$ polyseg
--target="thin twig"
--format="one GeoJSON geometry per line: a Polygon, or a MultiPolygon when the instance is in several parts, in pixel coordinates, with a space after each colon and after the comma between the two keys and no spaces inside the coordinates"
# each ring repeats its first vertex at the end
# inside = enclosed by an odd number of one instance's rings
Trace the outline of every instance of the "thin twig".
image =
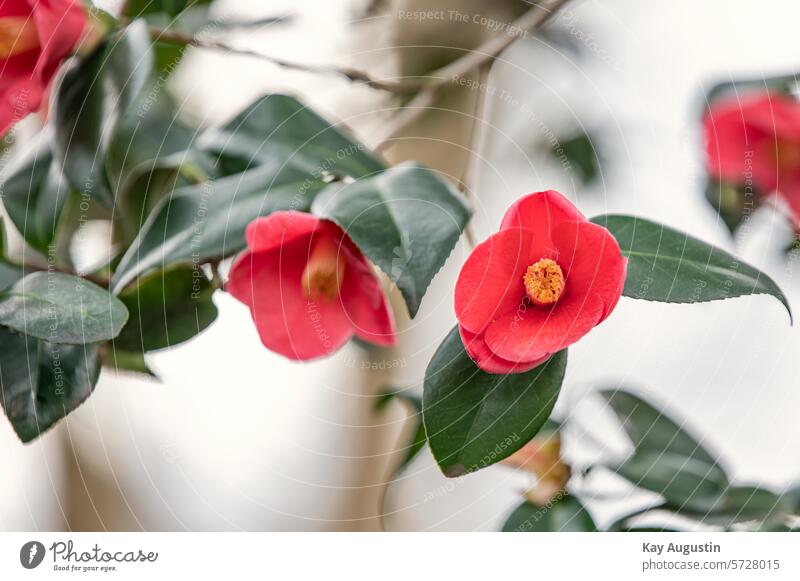
{"type": "Polygon", "coordinates": [[[475,49],[447,65],[431,73],[431,79],[423,85],[419,92],[393,120],[388,129],[381,137],[376,149],[383,150],[391,140],[422,116],[433,103],[442,88],[461,78],[482,65],[493,60],[516,40],[539,29],[559,10],[570,0],[554,0],[546,5],[536,5],[512,23],[508,29],[515,31],[515,34],[502,33],[490,39],[475,49]]]}
{"type": "Polygon", "coordinates": [[[256,58],[267,61],[279,67],[310,73],[321,74],[331,74],[341,76],[352,82],[359,83],[369,87],[398,94],[416,93],[424,84],[424,80],[408,80],[396,81],[379,79],[364,71],[347,67],[342,67],[330,65],[313,65],[296,62],[250,50],[233,47],[227,44],[217,41],[203,39],[177,31],[168,30],[151,26],[150,31],[152,37],[157,41],[173,44],[223,51],[232,54],[256,58]]]}
{"type": "MultiPolygon", "coordinates": [[[[400,80],[391,80],[379,79],[365,71],[349,67],[330,65],[316,65],[304,64],[246,49],[237,48],[218,41],[202,39],[189,34],[157,27],[150,27],[150,34],[155,40],[173,44],[224,51],[233,54],[261,59],[283,68],[317,74],[331,74],[341,76],[352,82],[359,83],[369,87],[397,94],[411,94],[419,92],[437,92],[443,86],[492,60],[517,39],[540,28],[557,11],[570,0],[554,0],[546,6],[537,5],[511,24],[508,30],[515,32],[499,34],[458,59],[422,78],[411,78],[400,80]]],[[[422,99],[415,104],[413,99],[409,105],[425,105],[426,99],[422,99]]]]}

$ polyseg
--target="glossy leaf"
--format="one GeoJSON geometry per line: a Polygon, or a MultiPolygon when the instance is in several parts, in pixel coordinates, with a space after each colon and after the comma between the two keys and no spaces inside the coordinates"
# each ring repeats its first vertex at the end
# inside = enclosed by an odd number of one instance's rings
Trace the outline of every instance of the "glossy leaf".
{"type": "Polygon", "coordinates": [[[24,277],[0,295],[0,324],[39,339],[55,343],[72,344],[92,343],[109,339],[117,336],[127,320],[128,314],[124,304],[106,290],[82,278],[61,273],[33,272],[24,277]]]}
{"type": "Polygon", "coordinates": [[[105,171],[105,160],[110,138],[120,116],[125,113],[147,84],[153,70],[153,57],[149,34],[145,23],[139,20],[108,39],[106,43],[88,57],[77,59],[69,65],[55,91],[52,114],[52,122],[55,132],[55,157],[72,188],[89,194],[108,205],[112,205],[113,197],[105,171]]]}
{"type": "Polygon", "coordinates": [[[376,264],[396,283],[404,298],[412,317],[417,313],[422,299],[431,281],[449,256],[470,216],[470,212],[457,192],[433,171],[417,164],[402,164],[370,178],[358,180],[346,186],[333,185],[320,194],[313,204],[314,213],[335,222],[345,230],[366,256],[376,264]]]}
{"type": "Polygon", "coordinates": [[[592,221],[609,229],[619,243],[623,255],[628,258],[627,276],[623,294],[632,298],[655,301],[678,303],[694,303],[724,299],[755,294],[766,294],[777,298],[785,307],[791,316],[791,310],[785,296],[777,285],[770,277],[725,251],[686,234],[665,226],[642,218],[620,215],[604,215],[595,217],[592,221]]]}
{"type": "Polygon", "coordinates": [[[254,219],[277,210],[308,210],[312,199],[326,184],[321,181],[315,180],[283,159],[273,158],[262,165],[243,173],[192,186],[176,189],[172,196],[164,199],[149,216],[138,235],[121,260],[112,282],[115,292],[119,292],[123,287],[145,272],[181,263],[201,262],[211,258],[220,259],[232,256],[245,247],[244,233],[248,224],[254,219]]]}
{"type": "Polygon", "coordinates": [[[793,513],[795,508],[791,500],[764,488],[749,486],[732,486],[722,493],[713,504],[704,510],[694,510],[690,507],[672,504],[668,504],[666,508],[687,517],[718,526],[729,527],[737,523],[749,521],[766,521],[778,518],[793,513]]]}
{"type": "Polygon", "coordinates": [[[502,528],[502,532],[595,532],[597,528],[591,516],[578,499],[570,495],[565,495],[561,498],[553,501],[551,505],[539,506],[526,502],[519,505],[507,519],[502,528]]]}
{"type": "Polygon", "coordinates": [[[131,314],[128,323],[114,342],[115,348],[131,352],[155,350],[170,347],[192,338],[210,325],[217,318],[217,309],[212,301],[213,287],[202,271],[188,266],[180,265],[146,275],[118,296],[131,314]]]}
{"type": "Polygon", "coordinates": [[[4,169],[0,185],[2,192],[3,204],[10,219],[29,245],[43,254],[48,255],[48,247],[54,240],[61,213],[69,192],[69,187],[52,153],[52,132],[45,128],[35,139],[31,147],[13,159],[9,166],[4,169]]]}
{"type": "Polygon", "coordinates": [[[0,327],[0,382],[2,389],[1,404],[16,433],[23,442],[28,442],[36,438],[76,408],[91,395],[99,374],[98,344],[76,345],[61,345],[43,341],[0,327]]]}
{"type": "Polygon", "coordinates": [[[606,390],[601,393],[618,418],[634,446],[634,452],[627,460],[614,467],[615,471],[636,486],[661,494],[671,504],[687,509],[708,510],[716,504],[729,486],[728,478],[724,470],[710,453],[687,431],[664,413],[632,393],[620,390],[606,390]]]}
{"type": "Polygon", "coordinates": [[[8,260],[5,255],[5,234],[4,223],[0,219],[0,292],[11,286],[24,276],[24,271],[22,267],[8,260]]]}
{"type": "Polygon", "coordinates": [[[713,206],[728,229],[732,234],[741,225],[745,217],[753,208],[753,198],[760,199],[760,195],[747,194],[742,186],[721,183],[710,179],[705,187],[705,196],[709,203],[713,206]]]}
{"type": "Polygon", "coordinates": [[[359,178],[380,172],[385,168],[367,148],[339,128],[331,124],[294,98],[286,95],[274,94],[262,97],[246,108],[222,128],[210,130],[202,136],[199,147],[219,157],[237,158],[244,167],[261,164],[276,157],[291,160],[294,166],[303,168],[315,179],[322,179],[326,174],[342,177],[347,176],[359,178]]]}
{"type": "Polygon", "coordinates": [[[124,351],[114,348],[109,344],[108,353],[104,359],[103,365],[118,372],[131,372],[136,374],[145,375],[153,379],[159,379],[155,372],[152,371],[145,360],[145,354],[141,352],[134,352],[124,351]]]}
{"type": "Polygon", "coordinates": [[[423,418],[430,446],[437,463],[447,477],[455,477],[495,464],[515,452],[536,435],[545,424],[553,409],[563,381],[567,358],[566,350],[553,355],[547,362],[527,372],[510,375],[488,374],[479,369],[466,353],[456,327],[448,335],[438,349],[426,370],[423,399],[423,418]]]}

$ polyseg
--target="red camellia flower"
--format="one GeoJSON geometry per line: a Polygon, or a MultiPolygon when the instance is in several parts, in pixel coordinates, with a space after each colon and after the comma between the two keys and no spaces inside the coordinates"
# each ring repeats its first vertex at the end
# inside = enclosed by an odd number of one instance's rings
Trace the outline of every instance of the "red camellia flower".
{"type": "Polygon", "coordinates": [[[627,260],[622,256],[617,241],[606,229],[590,222],[562,195],[554,191],[546,191],[525,196],[512,205],[504,217],[499,231],[474,249],[461,270],[455,289],[455,308],[462,340],[470,356],[481,369],[490,373],[517,373],[529,370],[545,361],[554,353],[577,341],[608,316],[617,304],[624,284],[627,260]]]}
{"type": "Polygon", "coordinates": [[[44,95],[61,62],[70,55],[82,36],[87,23],[86,14],[78,0],[3,0],[0,4],[0,121],[0,134],[4,133],[15,123],[29,113],[39,109],[44,95]]]}
{"type": "Polygon", "coordinates": [[[762,93],[746,97],[717,100],[707,111],[703,123],[709,174],[719,181],[735,185],[755,187],[763,194],[776,194],[785,201],[795,228],[800,228],[800,102],[788,96],[777,93],[762,93]]]}
{"type": "Polygon", "coordinates": [[[330,354],[339,348],[354,335],[366,341],[380,345],[392,345],[395,340],[393,322],[383,293],[370,265],[360,251],[342,229],[332,222],[318,219],[310,214],[292,211],[281,211],[249,223],[246,234],[248,249],[233,263],[226,289],[236,298],[249,306],[263,344],[269,349],[294,360],[306,360],[330,354]]]}

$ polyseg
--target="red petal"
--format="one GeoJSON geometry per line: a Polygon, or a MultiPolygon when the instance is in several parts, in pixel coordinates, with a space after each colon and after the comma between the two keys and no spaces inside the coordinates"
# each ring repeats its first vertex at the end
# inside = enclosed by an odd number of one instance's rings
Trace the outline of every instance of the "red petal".
{"type": "Polygon", "coordinates": [[[248,226],[246,230],[246,238],[249,249],[255,252],[264,252],[277,249],[296,240],[309,237],[323,227],[323,221],[310,214],[296,211],[277,211],[267,216],[255,219],[248,226]]]}
{"type": "Polygon", "coordinates": [[[507,211],[501,223],[501,230],[508,228],[524,228],[538,233],[543,232],[550,233],[561,221],[585,221],[586,219],[583,215],[570,201],[557,191],[550,190],[527,195],[516,201],[507,211]]]}
{"type": "Polygon", "coordinates": [[[503,317],[488,326],[484,335],[487,346],[496,356],[512,361],[528,361],[548,356],[574,343],[591,330],[600,320],[603,314],[603,302],[597,298],[588,297],[585,301],[575,295],[567,296],[567,291],[553,308],[544,308],[530,306],[524,311],[503,317]]]}
{"type": "Polygon", "coordinates": [[[548,356],[543,357],[529,362],[514,362],[503,359],[492,352],[487,345],[482,335],[472,333],[460,325],[459,330],[462,341],[468,354],[480,369],[487,373],[494,374],[500,374],[521,373],[532,369],[547,360],[548,356]]]}
{"type": "Polygon", "coordinates": [[[455,290],[455,309],[457,318],[460,324],[474,333],[479,333],[492,321],[518,308],[525,294],[523,280],[524,272],[530,264],[546,254],[553,254],[551,241],[546,234],[537,234],[517,228],[509,228],[492,235],[485,241],[477,245],[465,262],[457,280],[455,290]]]}
{"type": "Polygon", "coordinates": [[[42,82],[42,87],[47,86],[61,61],[71,54],[74,48],[81,38],[87,22],[85,13],[79,1],[75,0],[40,0],[33,5],[32,13],[38,32],[41,49],[41,56],[35,72],[42,82]]]}
{"type": "Polygon", "coordinates": [[[291,359],[306,360],[331,354],[343,345],[353,335],[353,329],[339,297],[332,302],[308,300],[301,288],[301,278],[309,250],[309,240],[300,239],[289,245],[267,252],[247,252],[238,258],[231,270],[227,290],[235,297],[249,306],[262,342],[266,347],[291,359]]]}
{"type": "Polygon", "coordinates": [[[347,264],[341,293],[341,297],[344,307],[357,336],[366,341],[380,345],[392,345],[396,343],[393,319],[384,294],[374,273],[364,257],[343,247],[341,247],[347,258],[347,264]]]}
{"type": "Polygon", "coordinates": [[[623,290],[626,274],[627,259],[623,257],[617,241],[607,229],[589,222],[564,222],[553,231],[553,241],[559,252],[559,264],[564,271],[566,278],[566,285],[563,299],[569,295],[578,295],[582,301],[586,297],[599,298],[604,306],[602,319],[606,318],[616,305],[623,290]]]}
{"type": "Polygon", "coordinates": [[[774,190],[777,184],[777,170],[774,151],[776,143],[770,127],[764,125],[763,120],[754,120],[752,114],[757,113],[756,118],[764,116],[758,107],[749,106],[743,109],[737,101],[731,102],[726,101],[712,108],[703,119],[704,134],[706,145],[708,170],[712,177],[721,181],[736,184],[743,184],[748,177],[761,189],[767,192],[774,190]],[[746,176],[749,171],[752,176],[746,176]]]}

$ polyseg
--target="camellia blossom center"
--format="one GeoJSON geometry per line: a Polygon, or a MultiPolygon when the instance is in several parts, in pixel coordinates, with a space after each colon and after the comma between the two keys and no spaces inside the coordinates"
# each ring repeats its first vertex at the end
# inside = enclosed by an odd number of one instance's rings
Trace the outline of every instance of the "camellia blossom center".
{"type": "Polygon", "coordinates": [[[563,293],[565,286],[565,279],[561,268],[553,259],[543,258],[529,266],[523,278],[527,296],[534,305],[541,306],[547,306],[555,304],[563,293]]]}
{"type": "Polygon", "coordinates": [[[313,247],[307,263],[302,275],[302,287],[305,294],[310,300],[321,300],[332,301],[338,297],[344,277],[346,266],[345,258],[336,242],[329,238],[320,238],[313,247]]]}
{"type": "Polygon", "coordinates": [[[0,18],[0,58],[7,58],[11,56],[32,50],[39,47],[39,37],[35,24],[31,18],[23,16],[15,16],[13,17],[0,18]]]}

